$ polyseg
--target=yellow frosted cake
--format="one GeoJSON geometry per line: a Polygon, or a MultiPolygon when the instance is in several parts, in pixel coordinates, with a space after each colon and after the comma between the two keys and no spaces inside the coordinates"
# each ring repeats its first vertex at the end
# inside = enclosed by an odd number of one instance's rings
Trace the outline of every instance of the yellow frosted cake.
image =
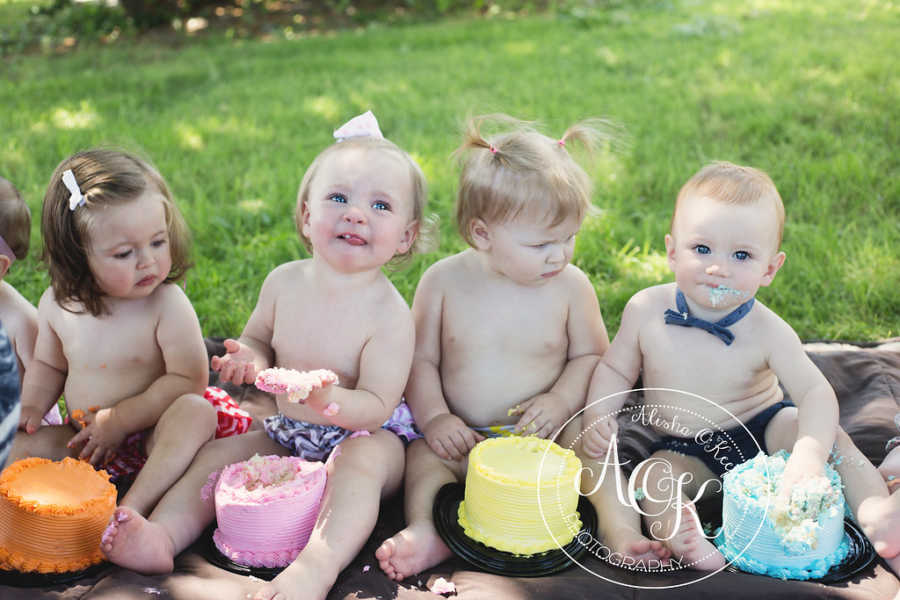
{"type": "Polygon", "coordinates": [[[25,572],[62,573],[81,570],[101,562],[104,558],[100,550],[101,536],[115,508],[117,492],[105,471],[97,471],[88,463],[69,458],[56,462],[41,458],[27,458],[9,465],[0,476],[0,569],[25,572]]]}
{"type": "Polygon", "coordinates": [[[464,499],[458,509],[459,524],[470,538],[502,551],[523,555],[529,555],[556,549],[569,543],[581,528],[581,521],[577,512],[580,484],[581,463],[572,450],[566,450],[551,441],[533,437],[504,437],[485,440],[476,445],[470,453],[466,478],[464,499]]]}

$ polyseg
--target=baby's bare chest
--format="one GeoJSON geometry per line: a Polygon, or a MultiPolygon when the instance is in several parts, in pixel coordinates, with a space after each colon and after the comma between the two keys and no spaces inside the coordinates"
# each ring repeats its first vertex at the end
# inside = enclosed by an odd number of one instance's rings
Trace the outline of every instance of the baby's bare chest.
{"type": "Polygon", "coordinates": [[[441,334],[444,353],[470,352],[481,353],[485,351],[498,352],[497,356],[534,355],[566,353],[568,345],[567,323],[568,319],[568,306],[565,299],[546,297],[503,301],[460,294],[447,296],[443,306],[441,334]]]}
{"type": "Polygon", "coordinates": [[[276,310],[273,322],[272,347],[275,353],[275,361],[279,366],[301,370],[327,368],[337,373],[343,386],[351,386],[359,377],[359,360],[366,344],[373,334],[377,311],[363,311],[342,305],[325,303],[289,306],[281,306],[276,310]]]}
{"type": "Polygon", "coordinates": [[[770,373],[763,347],[751,332],[745,331],[742,337],[736,336],[732,344],[725,344],[722,340],[702,329],[681,327],[660,323],[646,327],[642,330],[641,347],[643,358],[643,377],[645,385],[674,388],[695,393],[702,393],[739,397],[758,386],[760,377],[770,373]]]}
{"type": "Polygon", "coordinates": [[[95,318],[85,315],[77,315],[70,318],[64,318],[56,329],[70,371],[103,369],[109,371],[155,369],[162,363],[155,321],[133,315],[107,315],[100,318],[95,318]]]}

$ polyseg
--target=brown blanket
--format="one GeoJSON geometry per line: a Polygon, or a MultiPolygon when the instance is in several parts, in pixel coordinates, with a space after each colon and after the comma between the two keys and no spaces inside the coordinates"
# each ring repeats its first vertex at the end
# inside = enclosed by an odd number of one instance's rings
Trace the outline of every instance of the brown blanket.
{"type": "MultiPolygon", "coordinates": [[[[388,580],[379,570],[373,552],[382,541],[403,527],[402,498],[397,497],[384,504],[374,532],[353,563],[342,573],[328,597],[332,600],[364,598],[437,599],[426,587],[439,575],[454,582],[460,599],[504,598],[510,600],[573,598],[661,598],[662,594],[642,586],[676,586],[696,580],[696,574],[682,572],[650,575],[626,573],[589,556],[580,562],[606,580],[577,567],[552,576],[533,578],[511,578],[479,572],[457,557],[400,584],[388,580]]],[[[841,423],[867,457],[877,465],[883,459],[886,440],[898,434],[892,420],[900,409],[900,339],[872,347],[831,344],[807,344],[810,356],[835,388],[840,404],[841,423]]],[[[202,539],[178,557],[174,574],[149,577],[111,566],[102,567],[96,574],[67,584],[30,588],[0,585],[0,599],[170,599],[189,600],[241,598],[259,583],[214,566],[205,557],[208,540],[202,539]]],[[[851,580],[832,585],[780,580],[734,572],[720,572],[702,581],[665,590],[665,598],[780,598],[799,600],[807,598],[890,599],[897,595],[900,584],[880,559],[851,580]]],[[[646,452],[650,436],[633,436],[629,450],[639,455],[646,452]]],[[[248,392],[241,393],[243,402],[251,409],[256,399],[248,392]]],[[[210,351],[216,352],[216,344],[210,340],[210,351]]]]}

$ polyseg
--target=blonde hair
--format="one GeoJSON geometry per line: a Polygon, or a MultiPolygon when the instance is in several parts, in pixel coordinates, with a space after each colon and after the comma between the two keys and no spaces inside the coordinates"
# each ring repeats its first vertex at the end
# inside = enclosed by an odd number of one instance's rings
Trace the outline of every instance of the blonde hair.
{"type": "Polygon", "coordinates": [[[470,225],[474,219],[481,219],[487,223],[503,223],[527,212],[549,220],[549,226],[555,226],[572,216],[581,221],[591,209],[592,183],[589,176],[568,151],[570,142],[578,142],[592,155],[600,141],[613,139],[611,123],[597,119],[583,121],[570,126],[560,139],[556,140],[536,131],[529,123],[501,114],[472,117],[466,123],[463,142],[455,153],[462,163],[457,202],[456,221],[460,234],[473,247],[470,225]],[[509,128],[506,132],[487,137],[481,132],[487,122],[498,123],[509,128]]]}
{"type": "Polygon", "coordinates": [[[28,207],[16,187],[10,182],[4,178],[0,177],[0,234],[15,255],[16,259],[22,260],[27,256],[30,244],[31,215],[28,207]]]}
{"type": "Polygon", "coordinates": [[[394,143],[386,139],[371,137],[354,137],[332,144],[317,155],[305,172],[298,190],[297,202],[295,210],[295,221],[298,233],[306,250],[312,254],[313,250],[311,242],[303,232],[303,214],[304,208],[309,199],[310,186],[319,169],[328,156],[349,149],[363,149],[367,151],[378,151],[395,154],[401,158],[407,166],[413,194],[412,200],[413,214],[411,222],[416,221],[420,227],[414,242],[406,252],[394,256],[387,266],[397,266],[407,261],[413,254],[424,250],[430,242],[431,224],[424,214],[427,198],[427,183],[422,169],[409,154],[394,143]]]}
{"type": "Polygon", "coordinates": [[[190,234],[161,174],[148,162],[124,151],[100,148],[79,152],[62,161],[54,171],[43,200],[41,228],[44,244],[42,257],[48,268],[53,289],[58,303],[69,312],[79,312],[66,307],[73,302],[81,303],[86,311],[95,316],[109,312],[103,301],[104,294],[98,285],[88,265],[94,211],[96,207],[125,204],[139,197],[151,185],[157,189],[163,197],[172,267],[164,283],[176,282],[182,279],[189,268],[190,234]],[[70,211],[69,202],[70,193],[62,181],[62,173],[71,170],[86,203],[70,211]]]}
{"type": "Polygon", "coordinates": [[[780,248],[785,218],[785,212],[782,200],[772,179],[764,171],[751,167],[738,165],[724,161],[716,161],[705,166],[693,176],[683,185],[678,194],[670,223],[670,233],[674,224],[678,206],[682,199],[690,195],[701,195],[726,204],[748,205],[761,201],[768,201],[772,203],[776,211],[777,230],[776,249],[780,248]]]}

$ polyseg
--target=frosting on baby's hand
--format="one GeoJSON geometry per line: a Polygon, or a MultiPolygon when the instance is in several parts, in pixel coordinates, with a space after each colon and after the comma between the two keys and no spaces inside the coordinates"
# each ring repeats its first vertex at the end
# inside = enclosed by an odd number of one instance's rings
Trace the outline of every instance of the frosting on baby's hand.
{"type": "MultiPolygon", "coordinates": [[[[289,402],[302,403],[313,391],[338,382],[338,377],[334,372],[324,369],[305,371],[301,372],[293,369],[274,367],[259,372],[255,382],[256,387],[263,391],[278,394],[286,394],[289,402]]],[[[332,409],[331,404],[326,410],[332,409]]]]}

